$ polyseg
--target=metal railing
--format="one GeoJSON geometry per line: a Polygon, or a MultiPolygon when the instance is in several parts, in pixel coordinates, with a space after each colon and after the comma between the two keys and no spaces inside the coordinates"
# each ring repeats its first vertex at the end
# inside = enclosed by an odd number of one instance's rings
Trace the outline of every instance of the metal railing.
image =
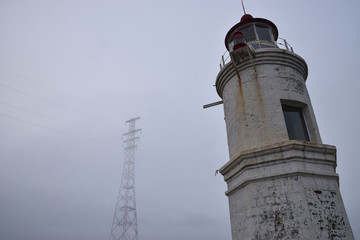
{"type": "Polygon", "coordinates": [[[287,40],[279,37],[277,38],[281,40],[284,42],[277,42],[277,45],[282,47],[278,47],[281,48],[285,49],[284,48],[289,51],[293,53],[294,53],[293,47],[286,41],[287,40]]]}
{"type": "MultiPolygon", "coordinates": [[[[294,53],[293,47],[286,41],[287,40],[279,37],[278,38],[278,42],[276,43],[278,47],[279,48],[284,49],[293,53],[294,53]],[[279,43],[279,40],[283,40],[281,41],[279,43]]],[[[227,51],[221,56],[220,69],[221,71],[225,66],[225,65],[231,61],[230,55],[228,51],[227,51]]]]}
{"type": "Polygon", "coordinates": [[[221,70],[223,69],[225,65],[231,61],[229,52],[228,51],[224,51],[226,52],[221,56],[220,69],[221,70]]]}

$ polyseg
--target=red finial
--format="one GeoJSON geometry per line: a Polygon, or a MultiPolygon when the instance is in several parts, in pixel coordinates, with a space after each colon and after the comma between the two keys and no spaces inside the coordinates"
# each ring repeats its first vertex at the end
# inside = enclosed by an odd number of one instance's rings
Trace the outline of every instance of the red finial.
{"type": "Polygon", "coordinates": [[[252,15],[248,14],[244,14],[241,18],[240,22],[243,22],[248,20],[253,19],[252,15]]]}

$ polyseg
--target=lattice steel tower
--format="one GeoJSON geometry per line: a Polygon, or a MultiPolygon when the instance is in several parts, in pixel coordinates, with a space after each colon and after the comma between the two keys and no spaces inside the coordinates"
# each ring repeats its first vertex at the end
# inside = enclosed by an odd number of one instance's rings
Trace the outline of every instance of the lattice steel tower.
{"type": "Polygon", "coordinates": [[[124,145],[124,157],[125,155],[123,173],[121,181],[121,184],[117,201],[110,234],[109,239],[116,240],[138,240],[137,223],[136,205],[135,190],[135,178],[134,174],[135,168],[135,152],[137,147],[136,142],[140,139],[136,135],[140,133],[141,129],[135,129],[135,122],[141,118],[139,117],[126,121],[126,124],[130,127],[127,133],[123,134],[125,140],[123,141],[124,145]]]}

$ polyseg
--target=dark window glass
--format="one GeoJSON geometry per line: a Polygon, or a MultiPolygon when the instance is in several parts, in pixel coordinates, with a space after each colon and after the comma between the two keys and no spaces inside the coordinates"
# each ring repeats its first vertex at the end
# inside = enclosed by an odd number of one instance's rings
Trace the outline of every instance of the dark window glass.
{"type": "Polygon", "coordinates": [[[260,40],[272,41],[270,29],[268,27],[258,26],[258,24],[256,27],[256,31],[258,36],[260,40]]]}
{"type": "Polygon", "coordinates": [[[251,46],[255,49],[261,48],[260,47],[260,45],[258,43],[254,42],[250,44],[252,45],[251,46]]]}
{"type": "Polygon", "coordinates": [[[300,140],[309,141],[309,136],[306,127],[302,111],[302,109],[300,108],[283,105],[282,107],[286,124],[287,130],[289,137],[290,140],[300,140]]]}
{"type": "Polygon", "coordinates": [[[261,48],[274,48],[274,45],[266,45],[262,43],[261,46],[261,48]]]}
{"type": "Polygon", "coordinates": [[[256,40],[256,37],[254,29],[254,25],[250,25],[250,26],[244,29],[241,29],[241,31],[247,42],[253,41],[256,40]]]}

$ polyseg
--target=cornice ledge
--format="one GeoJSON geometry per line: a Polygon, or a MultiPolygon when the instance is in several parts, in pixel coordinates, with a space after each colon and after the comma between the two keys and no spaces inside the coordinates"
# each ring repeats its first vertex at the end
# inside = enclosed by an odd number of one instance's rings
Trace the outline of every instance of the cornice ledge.
{"type": "Polygon", "coordinates": [[[291,150],[297,150],[323,154],[328,155],[328,154],[335,155],[335,164],[336,162],[336,147],[331,145],[313,143],[304,141],[294,140],[290,140],[288,141],[274,144],[252,149],[246,150],[242,152],[239,156],[229,161],[219,170],[222,175],[226,175],[229,172],[236,166],[245,160],[250,159],[262,157],[267,155],[285,152],[291,150]]]}

